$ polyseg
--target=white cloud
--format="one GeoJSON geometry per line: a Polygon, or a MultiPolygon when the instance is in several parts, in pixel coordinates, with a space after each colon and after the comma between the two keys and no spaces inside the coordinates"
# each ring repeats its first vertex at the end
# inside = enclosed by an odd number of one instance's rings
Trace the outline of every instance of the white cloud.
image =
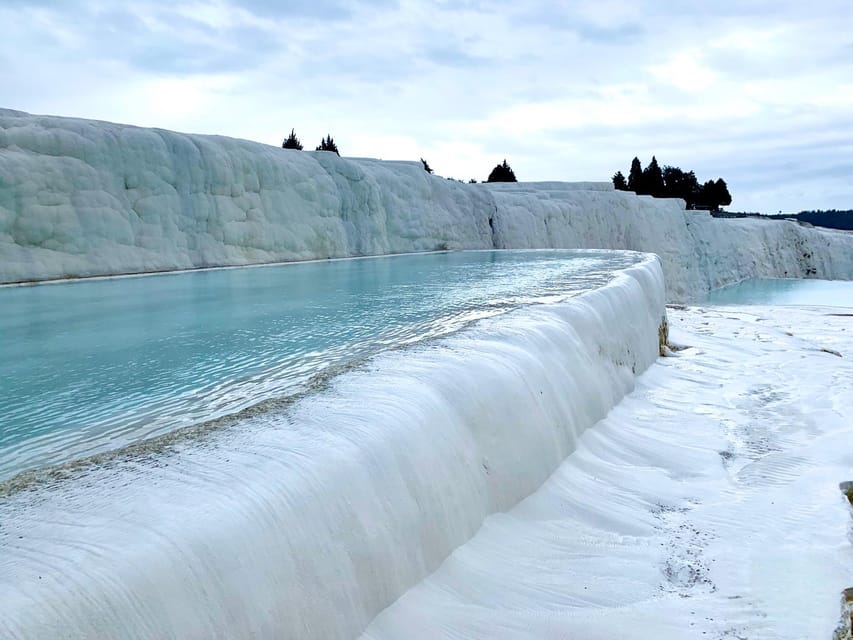
{"type": "Polygon", "coordinates": [[[345,154],[416,160],[423,155],[437,172],[459,178],[482,177],[505,156],[522,179],[607,179],[618,169],[625,171],[633,155],[696,170],[700,178],[723,176],[730,185],[736,203],[766,201],[765,209],[853,206],[853,192],[838,133],[853,129],[853,54],[846,27],[853,17],[850,0],[825,0],[822,12],[798,3],[681,0],[677,3],[617,0],[558,3],[548,0],[490,3],[476,1],[356,0],[195,0],[189,4],[155,0],[114,5],[97,0],[6,0],[0,7],[4,36],[0,43],[0,104],[13,108],[244,137],[278,145],[292,126],[310,147],[330,132],[345,154]]]}
{"type": "Polygon", "coordinates": [[[676,88],[691,92],[707,91],[716,81],[717,75],[714,71],[700,61],[700,54],[695,51],[679,51],[664,63],[649,67],[650,74],[659,81],[670,84],[676,88]]]}

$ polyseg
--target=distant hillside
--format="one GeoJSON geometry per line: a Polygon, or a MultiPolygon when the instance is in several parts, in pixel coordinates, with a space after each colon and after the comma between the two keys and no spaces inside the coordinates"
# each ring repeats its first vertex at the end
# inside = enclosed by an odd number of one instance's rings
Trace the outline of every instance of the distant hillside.
{"type": "MultiPolygon", "coordinates": [[[[806,222],[818,226],[837,229],[848,230],[853,230],[853,210],[829,210],[827,211],[818,210],[814,211],[802,211],[795,216],[799,221],[806,222]]],[[[774,218],[785,216],[773,216],[774,218]]]]}
{"type": "Polygon", "coordinates": [[[802,211],[796,214],[782,214],[766,215],[755,213],[733,212],[712,212],[713,217],[728,218],[754,218],[780,220],[794,220],[826,228],[853,231],[853,210],[836,210],[824,210],[802,211]]]}

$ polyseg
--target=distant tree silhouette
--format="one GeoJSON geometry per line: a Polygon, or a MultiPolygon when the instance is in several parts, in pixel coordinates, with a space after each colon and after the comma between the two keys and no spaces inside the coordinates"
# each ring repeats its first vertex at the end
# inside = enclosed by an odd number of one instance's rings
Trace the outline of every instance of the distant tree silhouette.
{"type": "Polygon", "coordinates": [[[718,178],[716,182],[716,194],[719,200],[719,206],[727,206],[731,205],[732,197],[729,191],[725,182],[722,178],[718,178]]]}
{"type": "Polygon", "coordinates": [[[801,221],[807,222],[814,225],[830,228],[841,229],[853,231],[853,210],[833,210],[822,210],[804,211],[797,214],[794,217],[801,221]]]}
{"type": "Polygon", "coordinates": [[[728,190],[725,182],[721,177],[714,181],[710,180],[703,184],[700,190],[698,204],[714,212],[719,211],[720,206],[726,206],[731,204],[731,196],[728,190]]]}
{"type": "MultiPolygon", "coordinates": [[[[640,195],[651,195],[655,197],[683,198],[687,209],[703,209],[718,212],[721,206],[730,206],[732,198],[724,179],[710,180],[700,185],[693,170],[686,172],[677,167],[669,166],[660,167],[654,155],[645,170],[636,156],[632,161],[626,188],[640,195]]],[[[620,171],[612,177],[615,188],[620,189],[624,179],[620,171]]]]}
{"type": "Polygon", "coordinates": [[[340,156],[338,149],[331,135],[327,135],[327,137],[321,140],[321,144],[315,148],[316,151],[328,151],[333,152],[340,156]]]}
{"type": "MultiPolygon", "coordinates": [[[[648,166],[643,171],[643,178],[642,183],[643,193],[655,197],[663,197],[665,194],[664,181],[661,168],[659,166],[655,156],[653,156],[648,166]]],[[[639,190],[637,193],[640,194],[639,190]]]]}
{"type": "Polygon", "coordinates": [[[670,194],[676,194],[684,191],[685,175],[684,171],[677,167],[665,165],[662,170],[662,175],[666,192],[670,194]]]}
{"type": "Polygon", "coordinates": [[[424,170],[428,173],[432,175],[433,171],[430,167],[427,161],[422,158],[420,159],[423,165],[424,170]]]}
{"type": "Polygon", "coordinates": [[[685,172],[678,167],[664,166],[662,171],[664,183],[664,192],[666,197],[676,197],[681,198],[685,201],[687,209],[694,209],[700,193],[700,187],[693,171],[685,172]]]}
{"type": "Polygon", "coordinates": [[[637,156],[632,161],[627,183],[628,189],[638,194],[642,191],[644,191],[643,184],[643,171],[642,166],[637,156]]]}
{"type": "Polygon", "coordinates": [[[517,182],[517,179],[513,171],[504,159],[502,163],[497,165],[491,172],[487,178],[487,182],[517,182]]]}
{"type": "Polygon", "coordinates": [[[476,184],[478,181],[476,179],[470,178],[468,182],[470,184],[476,184]]]}
{"type": "Polygon", "coordinates": [[[764,220],[795,220],[799,222],[829,228],[853,231],[853,210],[820,210],[802,211],[798,213],[782,213],[770,215],[764,215],[756,213],[734,212],[711,212],[715,217],[732,218],[754,218],[764,220]]]}
{"type": "Polygon", "coordinates": [[[612,179],[615,190],[628,191],[628,186],[625,178],[621,171],[617,171],[613,176],[612,179]]]}
{"type": "Polygon", "coordinates": [[[303,150],[303,146],[299,140],[295,135],[294,129],[292,129],[291,134],[283,141],[282,148],[286,149],[303,150]]]}

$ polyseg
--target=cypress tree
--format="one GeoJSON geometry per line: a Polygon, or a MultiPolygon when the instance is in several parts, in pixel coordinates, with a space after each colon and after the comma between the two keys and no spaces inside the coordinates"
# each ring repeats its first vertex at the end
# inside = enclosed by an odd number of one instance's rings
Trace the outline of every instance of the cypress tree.
{"type": "Polygon", "coordinates": [[[632,161],[627,183],[628,190],[639,194],[641,192],[643,181],[643,169],[637,156],[632,161]]]}
{"type": "Polygon", "coordinates": [[[662,171],[658,164],[655,156],[653,156],[650,163],[643,171],[643,193],[657,197],[663,197],[665,193],[664,181],[662,171]]]}

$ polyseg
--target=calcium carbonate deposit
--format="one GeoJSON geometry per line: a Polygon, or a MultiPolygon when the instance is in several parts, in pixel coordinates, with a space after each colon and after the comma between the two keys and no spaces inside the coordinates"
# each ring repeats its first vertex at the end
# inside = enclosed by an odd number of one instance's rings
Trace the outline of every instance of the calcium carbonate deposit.
{"type": "Polygon", "coordinates": [[[755,277],[853,279],[853,236],[781,222],[713,219],[676,201],[637,197],[598,183],[463,184],[428,175],[419,163],[340,158],[329,152],[298,152],[237,140],[0,110],[0,283],[319,259],[316,263],[0,288],[0,481],[0,638],[34,638],[565,639],[788,639],[849,637],[849,614],[841,623],[841,592],[853,585],[850,504],[838,486],[852,480],[853,390],[851,308],[669,308],[665,300],[694,300],[719,286],[755,277]],[[435,251],[433,255],[333,261],[326,258],[435,251]],[[494,250],[580,248],[580,252],[494,250]]]}
{"type": "Polygon", "coordinates": [[[171,441],[146,443],[77,468],[64,468],[0,485],[0,638],[111,637],[174,638],[352,638],[361,633],[375,615],[436,568],[457,547],[472,537],[489,514],[508,509],[539,487],[574,448],[579,434],[603,417],[632,387],[635,373],[646,369],[659,354],[659,330],[664,313],[663,278],[657,258],[639,256],[636,264],[616,272],[605,285],[562,302],[532,305],[479,321],[467,329],[415,347],[386,351],[289,406],[261,406],[224,421],[218,428],[171,441]]]}
{"type": "Polygon", "coordinates": [[[707,213],[684,211],[681,200],[658,200],[618,191],[603,183],[462,184],[427,174],[419,163],[340,158],[329,152],[299,152],[226,137],[193,135],[85,120],[38,116],[0,109],[0,283],[83,276],[447,249],[537,248],[614,248],[653,252],[662,257],[670,301],[688,299],[715,287],[751,277],[786,277],[853,278],[853,236],[802,227],[794,223],[712,219],[707,213]]]}

